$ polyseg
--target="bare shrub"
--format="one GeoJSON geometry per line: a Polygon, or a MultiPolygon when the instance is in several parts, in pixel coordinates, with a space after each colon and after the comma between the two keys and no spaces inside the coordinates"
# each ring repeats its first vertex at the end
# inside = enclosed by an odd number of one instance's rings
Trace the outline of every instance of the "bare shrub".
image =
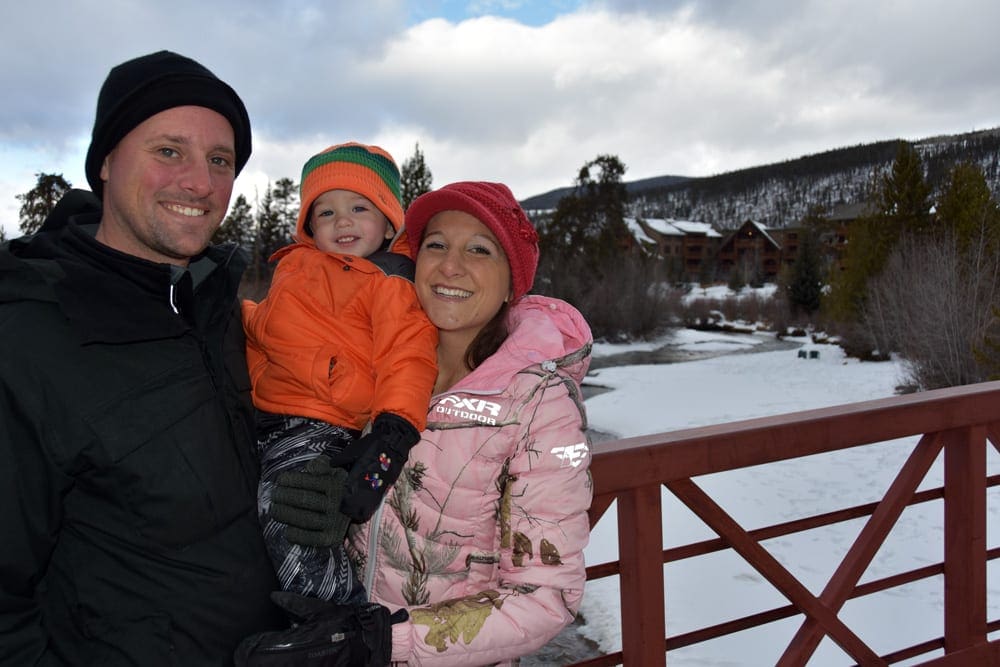
{"type": "Polygon", "coordinates": [[[808,316],[793,317],[791,304],[780,290],[769,298],[758,298],[758,313],[755,321],[762,323],[775,332],[781,333],[795,326],[799,326],[809,328],[810,321],[808,316]]]}
{"type": "Polygon", "coordinates": [[[734,295],[734,297],[716,300],[717,308],[725,317],[729,321],[733,322],[738,321],[745,321],[743,298],[734,295]]]}
{"type": "Polygon", "coordinates": [[[681,308],[679,314],[679,318],[683,325],[687,327],[696,327],[705,326],[716,319],[716,315],[719,311],[720,301],[715,299],[693,299],[684,304],[681,308]]]}
{"type": "Polygon", "coordinates": [[[687,327],[700,328],[713,326],[724,320],[729,319],[723,311],[726,299],[694,299],[683,304],[680,321],[687,327]]]}
{"type": "Polygon", "coordinates": [[[776,319],[776,308],[778,303],[773,296],[763,296],[758,293],[754,292],[753,293],[743,296],[738,300],[739,310],[739,319],[749,323],[762,323],[764,326],[771,327],[776,319]]]}
{"type": "Polygon", "coordinates": [[[562,298],[577,307],[588,321],[596,340],[619,341],[648,338],[658,335],[680,310],[681,290],[670,286],[665,279],[663,266],[660,262],[639,256],[631,257],[610,267],[597,267],[581,256],[548,260],[543,256],[534,290],[538,293],[562,298]]]}
{"type": "Polygon", "coordinates": [[[903,358],[910,380],[922,389],[940,388],[984,381],[989,374],[977,358],[976,351],[981,348],[996,323],[994,308],[1000,301],[1000,256],[985,243],[968,244],[963,251],[952,236],[941,238],[902,238],[890,256],[883,271],[870,283],[861,321],[870,346],[884,353],[895,351],[903,358]]]}
{"type": "Polygon", "coordinates": [[[888,361],[891,357],[892,349],[887,349],[884,344],[880,347],[872,330],[865,323],[856,321],[844,321],[830,316],[826,321],[826,326],[822,328],[829,332],[835,339],[848,357],[856,358],[862,361],[888,361]]]}
{"type": "Polygon", "coordinates": [[[753,292],[746,294],[736,294],[722,298],[693,298],[683,305],[680,311],[679,320],[689,327],[702,327],[714,324],[721,318],[730,323],[743,323],[749,325],[758,325],[764,328],[780,332],[784,330],[791,318],[788,303],[778,294],[767,296],[753,292]]]}

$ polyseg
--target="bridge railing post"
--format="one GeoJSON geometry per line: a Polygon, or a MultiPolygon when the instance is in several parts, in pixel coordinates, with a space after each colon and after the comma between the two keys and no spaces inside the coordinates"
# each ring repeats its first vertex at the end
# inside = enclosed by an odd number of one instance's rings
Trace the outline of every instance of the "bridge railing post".
{"type": "Polygon", "coordinates": [[[663,545],[661,484],[643,486],[623,492],[618,498],[618,535],[619,539],[622,639],[623,658],[626,666],[658,667],[666,665],[663,545]]]}
{"type": "Polygon", "coordinates": [[[986,576],[987,572],[986,515],[986,430],[984,425],[953,430],[945,434],[944,479],[944,628],[945,652],[949,653],[986,642],[987,634],[987,617],[986,576]]]}

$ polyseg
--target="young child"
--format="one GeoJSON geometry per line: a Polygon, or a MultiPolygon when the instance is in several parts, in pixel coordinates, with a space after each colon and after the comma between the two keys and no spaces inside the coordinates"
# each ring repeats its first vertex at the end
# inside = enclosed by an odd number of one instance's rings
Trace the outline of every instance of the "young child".
{"type": "Polygon", "coordinates": [[[242,302],[254,404],[258,410],[258,449],[261,460],[259,511],[267,546],[283,590],[339,603],[359,601],[364,594],[351,569],[342,542],[348,518],[362,523],[371,517],[389,486],[396,480],[424,425],[436,371],[437,331],[421,310],[413,286],[413,263],[407,256],[389,251],[389,243],[403,224],[399,171],[392,157],[381,148],[351,142],[330,147],[304,163],[301,180],[301,205],[294,242],[271,257],[278,262],[268,295],[260,303],[242,302]],[[270,515],[272,488],[279,474],[305,469],[323,473],[328,502],[346,515],[332,548],[299,546],[286,540],[286,526],[270,515]],[[371,432],[360,435],[371,420],[371,432]]]}

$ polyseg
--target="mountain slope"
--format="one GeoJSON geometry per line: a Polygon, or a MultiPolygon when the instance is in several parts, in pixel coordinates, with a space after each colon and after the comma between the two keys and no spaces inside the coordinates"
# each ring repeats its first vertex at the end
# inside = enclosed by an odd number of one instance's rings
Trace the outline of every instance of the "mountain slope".
{"type": "MultiPolygon", "coordinates": [[[[626,183],[630,195],[633,215],[650,218],[672,218],[706,222],[721,230],[734,229],[749,219],[770,227],[783,227],[796,224],[814,207],[830,210],[837,205],[861,202],[867,199],[877,176],[891,167],[900,140],[889,140],[836,149],[782,162],[734,171],[708,177],[689,178],[678,176],[667,176],[626,183]]],[[[937,193],[955,162],[966,160],[980,166],[995,196],[1000,200],[1000,127],[988,130],[929,138],[913,142],[924,163],[927,180],[937,193]]],[[[521,203],[528,209],[555,209],[560,197],[573,191],[571,186],[526,199],[521,203]]]]}
{"type": "MultiPolygon", "coordinates": [[[[692,180],[690,177],[668,175],[632,181],[625,183],[627,190],[632,197],[636,197],[649,190],[676,185],[692,180]]],[[[556,208],[560,199],[574,191],[573,186],[554,189],[542,194],[532,196],[519,202],[527,210],[547,210],[556,208]]]]}

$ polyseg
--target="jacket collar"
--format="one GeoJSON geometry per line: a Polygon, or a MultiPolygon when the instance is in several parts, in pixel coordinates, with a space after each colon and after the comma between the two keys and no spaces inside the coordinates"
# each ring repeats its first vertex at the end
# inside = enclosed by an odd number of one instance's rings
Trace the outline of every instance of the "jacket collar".
{"type": "Polygon", "coordinates": [[[98,242],[93,235],[100,218],[100,213],[89,212],[70,216],[60,225],[47,224],[45,231],[16,243],[15,253],[22,259],[54,260],[60,269],[46,274],[61,309],[83,342],[123,343],[179,337],[190,329],[194,314],[194,293],[201,284],[232,256],[212,247],[193,260],[189,268],[154,263],[117,251],[98,242]]]}
{"type": "Polygon", "coordinates": [[[512,304],[508,316],[509,334],[497,351],[458,383],[453,389],[499,392],[506,388],[517,374],[529,369],[536,369],[541,373],[553,373],[558,370],[572,377],[576,383],[581,382],[589,367],[592,344],[592,334],[584,318],[574,307],[562,300],[538,295],[525,295],[512,304]]]}

